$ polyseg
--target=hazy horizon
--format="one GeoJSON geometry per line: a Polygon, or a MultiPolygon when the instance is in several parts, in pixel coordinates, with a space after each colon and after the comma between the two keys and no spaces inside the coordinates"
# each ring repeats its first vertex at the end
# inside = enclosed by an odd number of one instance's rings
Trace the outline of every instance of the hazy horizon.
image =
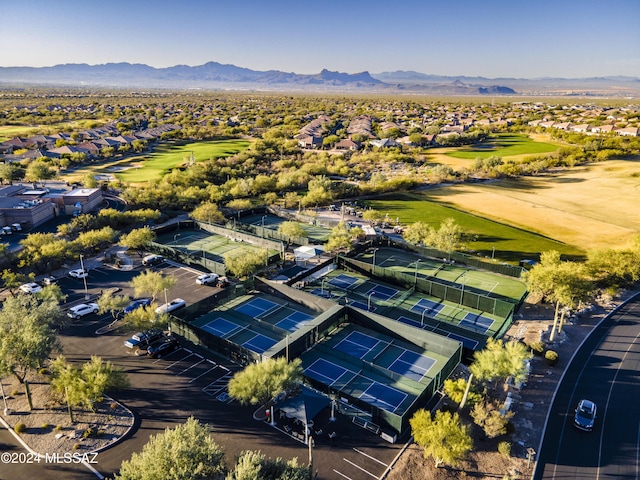
{"type": "Polygon", "coordinates": [[[636,26],[640,13],[640,2],[636,0],[614,0],[604,3],[593,1],[543,0],[532,2],[497,0],[482,2],[463,0],[452,3],[428,0],[406,0],[395,3],[358,0],[347,2],[328,0],[320,6],[310,6],[290,0],[225,2],[214,0],[188,0],[178,3],[161,0],[151,2],[116,0],[103,4],[73,0],[3,0],[3,26],[0,30],[0,66],[40,67],[68,64],[138,63],[160,68],[178,65],[199,66],[211,61],[260,71],[273,70],[313,75],[324,69],[348,73],[370,72],[374,74],[402,70],[434,75],[498,78],[575,78],[617,76],[640,77],[640,29],[636,26]]]}

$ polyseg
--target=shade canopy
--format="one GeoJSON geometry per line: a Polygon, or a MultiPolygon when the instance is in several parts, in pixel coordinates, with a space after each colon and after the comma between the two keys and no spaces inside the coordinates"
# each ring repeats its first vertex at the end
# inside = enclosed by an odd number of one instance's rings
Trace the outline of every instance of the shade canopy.
{"type": "Polygon", "coordinates": [[[294,418],[306,424],[313,420],[322,410],[330,404],[330,400],[326,397],[319,394],[308,388],[303,386],[300,394],[284,401],[278,404],[278,408],[285,413],[288,418],[294,418]]]}

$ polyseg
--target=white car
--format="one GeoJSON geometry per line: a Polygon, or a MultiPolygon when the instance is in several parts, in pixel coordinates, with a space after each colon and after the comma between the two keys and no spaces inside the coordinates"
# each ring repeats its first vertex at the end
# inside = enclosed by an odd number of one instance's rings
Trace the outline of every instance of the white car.
{"type": "Polygon", "coordinates": [[[186,304],[185,300],[180,298],[176,298],[168,303],[161,305],[155,309],[155,313],[159,314],[163,313],[167,313],[175,310],[185,306],[186,304]]]}
{"type": "Polygon", "coordinates": [[[84,278],[88,276],[88,272],[86,270],[80,269],[76,269],[74,270],[70,270],[68,273],[69,277],[76,278],[80,279],[84,278]]]}
{"type": "Polygon", "coordinates": [[[27,283],[20,286],[19,288],[22,292],[31,294],[38,293],[42,291],[42,287],[36,283],[32,282],[31,283],[27,283]]]}
{"type": "Polygon", "coordinates": [[[97,303],[80,304],[75,306],[71,308],[67,314],[71,319],[77,319],[89,314],[96,313],[99,311],[99,307],[97,303]]]}
{"type": "Polygon", "coordinates": [[[196,283],[200,285],[203,285],[216,284],[219,277],[219,275],[215,273],[208,273],[198,276],[196,279],[196,283]]]}

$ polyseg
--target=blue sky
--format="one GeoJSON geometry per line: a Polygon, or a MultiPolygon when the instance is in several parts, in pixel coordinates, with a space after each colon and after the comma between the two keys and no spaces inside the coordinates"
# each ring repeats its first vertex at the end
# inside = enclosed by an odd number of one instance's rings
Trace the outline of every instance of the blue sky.
{"type": "Polygon", "coordinates": [[[570,78],[615,75],[640,76],[640,0],[384,0],[326,0],[311,2],[288,0],[112,0],[105,2],[90,0],[0,0],[0,66],[49,66],[64,63],[99,64],[113,62],[143,63],[156,67],[165,67],[179,64],[198,65],[213,61],[259,70],[277,70],[299,73],[317,73],[323,68],[347,73],[410,70],[428,74],[526,78],[555,77],[570,78]]]}

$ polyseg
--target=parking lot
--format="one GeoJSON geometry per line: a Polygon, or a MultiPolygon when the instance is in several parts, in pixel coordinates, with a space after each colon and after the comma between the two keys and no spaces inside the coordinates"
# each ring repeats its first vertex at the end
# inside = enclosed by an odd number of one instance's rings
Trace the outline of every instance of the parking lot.
{"type": "MultiPolygon", "coordinates": [[[[308,462],[308,446],[265,422],[254,419],[255,406],[241,406],[227,395],[228,380],[242,367],[208,352],[200,351],[197,346],[182,344],[180,348],[155,359],[125,347],[124,343],[135,331],[126,328],[97,335],[96,331],[113,321],[110,314],[89,314],[66,327],[60,334],[64,354],[69,362],[82,363],[96,355],[123,369],[127,374],[130,384],[129,388],[113,393],[114,397],[133,411],[136,416],[136,428],[126,440],[100,453],[96,470],[107,477],[117,472],[123,460],[130,458],[131,452],[140,451],[150,436],[176,426],[192,416],[211,426],[214,440],[224,448],[228,463],[245,449],[258,450],[269,457],[298,458],[301,463],[308,462]]],[[[318,472],[318,478],[355,480],[378,478],[396,455],[402,445],[394,445],[338,416],[340,420],[331,426],[337,435],[333,440],[324,434],[314,445],[314,467],[318,472]]],[[[64,308],[86,301],[85,294],[94,302],[102,290],[119,287],[119,294],[134,296],[128,282],[144,268],[139,266],[140,259],[136,258],[137,264],[133,270],[123,271],[100,265],[90,266],[86,291],[82,279],[63,277],[58,282],[67,298],[64,308]]],[[[218,291],[217,287],[197,285],[194,278],[202,272],[170,262],[165,262],[149,268],[175,277],[178,281],[168,294],[169,300],[178,297],[185,299],[188,305],[218,291]]],[[[12,478],[19,478],[26,473],[33,478],[58,480],[61,471],[45,466],[31,466],[6,472],[12,478]]],[[[65,466],[65,477],[73,480],[95,478],[93,474],[80,465],[65,466]]]]}

